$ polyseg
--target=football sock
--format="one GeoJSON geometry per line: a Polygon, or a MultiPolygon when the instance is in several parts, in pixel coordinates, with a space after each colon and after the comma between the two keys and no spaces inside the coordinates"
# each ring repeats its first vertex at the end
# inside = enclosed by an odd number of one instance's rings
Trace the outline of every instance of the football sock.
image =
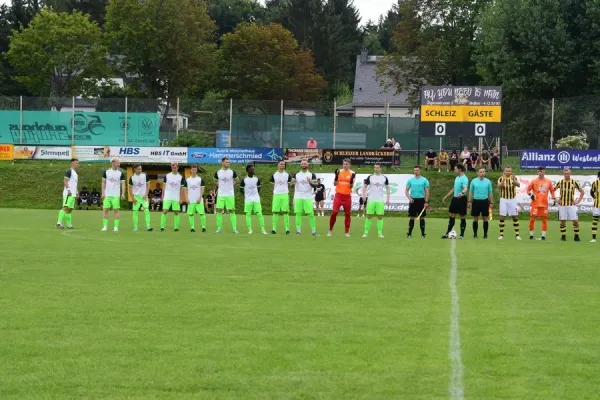
{"type": "Polygon", "coordinates": [[[412,235],[412,232],[414,228],[414,219],[409,219],[409,225],[408,234],[411,235],[412,235]]]}
{"type": "Polygon", "coordinates": [[[236,214],[234,212],[230,211],[229,216],[230,216],[230,220],[233,230],[236,230],[237,228],[237,223],[236,214]]]}
{"type": "Polygon", "coordinates": [[[330,223],[329,221],[330,231],[332,231],[336,222],[337,215],[339,211],[333,211],[330,217],[330,223]]]}
{"type": "Polygon", "coordinates": [[[308,215],[309,223],[312,233],[316,231],[316,221],[314,213],[312,213],[308,215]]]}
{"type": "Polygon", "coordinates": [[[425,219],[420,219],[419,224],[420,224],[421,234],[424,235],[425,235],[425,225],[426,227],[425,219]]]}
{"type": "Polygon", "coordinates": [[[278,224],[279,214],[274,213],[273,215],[272,213],[272,230],[275,231],[277,230],[278,226],[278,224]]]}
{"type": "MultiPolygon", "coordinates": [[[[473,220],[472,225],[474,236],[477,236],[478,232],[478,221],[474,221],[473,220]]],[[[462,230],[462,225],[461,227],[461,232],[462,230]]]]}
{"type": "Polygon", "coordinates": [[[513,225],[515,233],[515,235],[519,236],[519,221],[518,219],[513,221],[513,225]]]}
{"type": "Polygon", "coordinates": [[[286,231],[286,232],[290,230],[290,215],[287,213],[286,212],[283,216],[284,223],[284,227],[286,231]]]}
{"type": "Polygon", "coordinates": [[[566,236],[566,229],[567,231],[566,225],[562,225],[561,223],[560,228],[561,236],[566,236]]]}
{"type": "Polygon", "coordinates": [[[529,231],[532,232],[534,231],[535,227],[535,220],[534,218],[530,218],[529,223],[529,231]]]}
{"type": "Polygon", "coordinates": [[[103,227],[108,227],[109,220],[107,219],[109,218],[104,218],[103,221],[103,227]]]}
{"type": "Polygon", "coordinates": [[[71,226],[72,224],[72,214],[70,213],[66,213],[65,215],[67,226],[71,226]]]}
{"type": "Polygon", "coordinates": [[[119,227],[120,221],[119,219],[115,219],[114,222],[114,227],[117,228],[119,227]]]}
{"type": "Polygon", "coordinates": [[[453,228],[455,224],[455,218],[453,217],[449,217],[449,219],[447,231],[446,233],[449,233],[453,228]]]}
{"type": "Polygon", "coordinates": [[[368,234],[369,230],[370,230],[371,224],[372,222],[370,218],[369,218],[365,220],[364,233],[364,234],[368,234]]]}
{"type": "Polygon", "coordinates": [[[460,228],[461,232],[460,236],[464,236],[464,234],[466,227],[466,221],[465,219],[461,219],[461,221],[460,228]]]}
{"type": "Polygon", "coordinates": [[[216,224],[218,229],[222,229],[223,215],[221,212],[217,212],[216,215],[216,224]]]}
{"type": "Polygon", "coordinates": [[[189,224],[191,229],[195,229],[195,219],[193,214],[189,214],[191,215],[188,215],[189,224]]]}
{"type": "Polygon", "coordinates": [[[351,211],[346,212],[347,211],[343,211],[345,212],[345,221],[344,220],[345,226],[345,233],[349,233],[349,231],[351,223],[351,211]]]}
{"type": "MultiPolygon", "coordinates": [[[[573,226],[574,234],[575,236],[579,236],[579,225],[575,225],[573,226]]],[[[70,226],[69,219],[69,215],[71,214],[67,214],[67,221],[69,224],[70,226]]]]}
{"type": "Polygon", "coordinates": [[[62,209],[60,209],[58,215],[58,219],[57,223],[62,224],[65,214],[66,214],[64,210],[62,209]]]}
{"type": "Polygon", "coordinates": [[[295,224],[297,232],[298,232],[301,230],[302,220],[302,215],[303,214],[299,213],[295,215],[295,224]]]}
{"type": "Polygon", "coordinates": [[[139,211],[133,211],[132,213],[133,227],[136,228],[138,227],[139,211]]]}
{"type": "Polygon", "coordinates": [[[147,227],[150,227],[151,223],[151,217],[150,210],[146,208],[144,210],[144,214],[145,222],[147,227]]]}
{"type": "Polygon", "coordinates": [[[596,239],[597,232],[598,228],[598,224],[600,217],[600,216],[595,216],[593,217],[592,228],[592,233],[593,239],[596,239]]]}
{"type": "Polygon", "coordinates": [[[203,229],[206,229],[206,223],[207,219],[206,214],[202,214],[200,217],[201,224],[203,229]]]}
{"type": "Polygon", "coordinates": [[[167,218],[167,214],[163,213],[161,215],[160,228],[163,229],[164,229],[166,224],[167,218]]]}
{"type": "Polygon", "coordinates": [[[378,219],[377,222],[378,235],[382,235],[383,231],[383,219],[378,219]]]}
{"type": "Polygon", "coordinates": [[[489,221],[484,221],[483,224],[483,228],[484,236],[487,236],[488,234],[489,225],[489,221]]]}
{"type": "Polygon", "coordinates": [[[263,231],[265,230],[265,226],[264,217],[262,213],[262,212],[257,214],[260,228],[261,228],[261,231],[263,231]]]}
{"type": "Polygon", "coordinates": [[[504,220],[500,220],[499,223],[500,235],[503,236],[504,234],[505,222],[504,220]]]}
{"type": "Polygon", "coordinates": [[[542,231],[547,231],[548,222],[546,217],[542,221],[542,231]]]}
{"type": "Polygon", "coordinates": [[[174,217],[174,229],[179,229],[180,221],[180,216],[179,214],[175,214],[174,217]]]}
{"type": "Polygon", "coordinates": [[[251,212],[247,212],[246,214],[245,212],[245,218],[247,227],[249,231],[252,230],[251,223],[251,212]]]}

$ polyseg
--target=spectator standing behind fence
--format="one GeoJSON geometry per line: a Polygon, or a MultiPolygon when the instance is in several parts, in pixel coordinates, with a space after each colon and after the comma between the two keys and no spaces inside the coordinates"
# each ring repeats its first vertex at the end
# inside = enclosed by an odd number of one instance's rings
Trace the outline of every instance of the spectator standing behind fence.
{"type": "Polygon", "coordinates": [[[312,137],[308,140],[307,144],[307,148],[310,149],[316,149],[318,145],[316,140],[312,137]]]}
{"type": "Polygon", "coordinates": [[[401,147],[399,142],[394,138],[392,138],[392,142],[393,148],[396,152],[397,151],[401,150],[401,147]]]}

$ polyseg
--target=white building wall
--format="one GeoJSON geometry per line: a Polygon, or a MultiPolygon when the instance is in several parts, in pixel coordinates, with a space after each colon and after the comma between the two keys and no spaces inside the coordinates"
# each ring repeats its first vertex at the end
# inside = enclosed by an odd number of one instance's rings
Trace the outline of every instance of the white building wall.
{"type": "MultiPolygon", "coordinates": [[[[355,117],[372,117],[377,114],[385,115],[385,107],[355,107],[355,117]]],[[[407,117],[411,118],[415,115],[409,113],[409,108],[400,108],[390,107],[389,110],[390,117],[407,117]]]]}

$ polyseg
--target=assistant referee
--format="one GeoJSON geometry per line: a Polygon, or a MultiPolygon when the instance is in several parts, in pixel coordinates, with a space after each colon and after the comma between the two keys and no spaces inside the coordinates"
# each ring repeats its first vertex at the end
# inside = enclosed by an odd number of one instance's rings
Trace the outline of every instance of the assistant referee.
{"type": "Polygon", "coordinates": [[[488,220],[489,216],[489,210],[493,203],[493,194],[491,181],[487,178],[485,178],[485,168],[479,168],[478,173],[478,178],[471,181],[470,188],[468,205],[471,209],[471,215],[473,218],[473,228],[474,238],[477,238],[478,230],[478,220],[481,215],[484,221],[483,223],[484,239],[488,239],[488,232],[489,224],[488,220]]]}
{"type": "Polygon", "coordinates": [[[449,196],[453,195],[449,209],[449,221],[447,231],[442,237],[443,239],[447,239],[455,224],[455,215],[458,213],[461,219],[460,232],[459,239],[463,239],[466,226],[467,198],[466,195],[468,191],[468,179],[465,175],[465,167],[462,163],[455,166],[455,171],[457,175],[454,182],[454,186],[442,200],[445,201],[449,196]]]}

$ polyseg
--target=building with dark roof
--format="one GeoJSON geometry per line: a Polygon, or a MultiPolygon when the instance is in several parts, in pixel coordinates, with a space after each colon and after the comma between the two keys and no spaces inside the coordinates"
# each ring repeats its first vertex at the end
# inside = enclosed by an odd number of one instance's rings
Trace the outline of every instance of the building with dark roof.
{"type": "Polygon", "coordinates": [[[376,71],[377,63],[381,60],[383,56],[369,56],[366,50],[363,49],[357,58],[353,97],[352,103],[344,105],[338,105],[337,110],[339,116],[372,117],[386,117],[386,104],[387,102],[390,117],[414,117],[410,112],[410,105],[408,101],[408,92],[397,93],[396,87],[392,85],[387,89],[381,85],[377,78],[376,71]]]}

